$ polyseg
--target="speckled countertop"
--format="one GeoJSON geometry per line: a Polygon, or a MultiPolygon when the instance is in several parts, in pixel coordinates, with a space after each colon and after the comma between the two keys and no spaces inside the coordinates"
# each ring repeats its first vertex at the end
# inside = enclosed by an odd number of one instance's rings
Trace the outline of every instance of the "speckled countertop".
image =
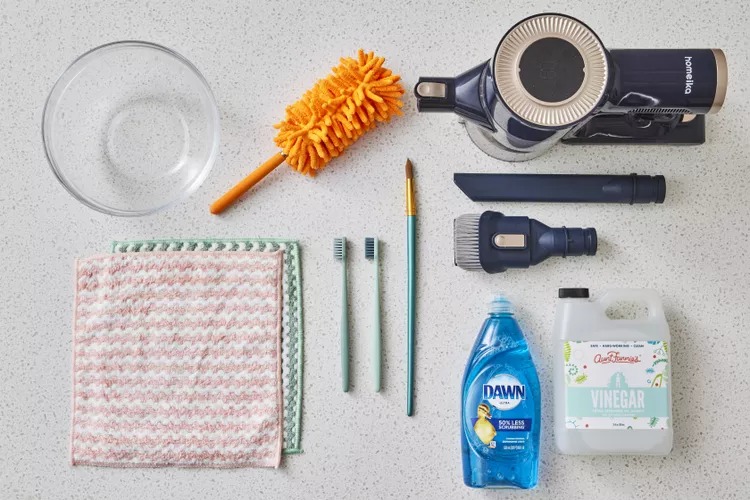
{"type": "Polygon", "coordinates": [[[741,2],[608,2],[512,2],[400,1],[361,2],[347,1],[298,3],[238,2],[47,2],[3,1],[0,10],[0,196],[3,300],[0,309],[0,492],[2,498],[504,498],[748,498],[750,451],[748,332],[750,328],[750,231],[750,50],[747,43],[750,7],[741,2]],[[305,319],[304,454],[286,458],[280,470],[105,469],[69,466],[72,274],[74,258],[107,251],[111,240],[186,237],[254,237],[296,237],[302,244],[305,319]],[[523,16],[547,10],[568,12],[590,25],[609,47],[720,47],[726,51],[731,76],[724,111],[708,118],[707,143],[699,147],[557,147],[548,154],[525,164],[506,164],[483,156],[451,115],[417,115],[413,97],[407,95],[404,117],[369,135],[314,181],[284,170],[274,173],[250,198],[221,218],[210,216],[207,207],[214,197],[272,152],[273,127],[285,108],[341,57],[362,47],[382,53],[411,89],[420,75],[454,75],[490,57],[500,36],[523,16]],[[143,39],[163,44],[184,54],[201,70],[213,89],[222,115],[221,158],[200,190],[186,202],[155,216],[133,219],[108,218],[83,206],[65,192],[47,166],[40,136],[41,107],[55,79],[75,57],[94,46],[120,39],[143,39]],[[652,287],[662,295],[673,337],[675,447],[670,457],[573,457],[556,454],[552,440],[551,401],[552,326],[556,293],[559,286],[652,287]],[[504,289],[516,304],[539,367],[544,397],[543,453],[539,488],[531,493],[471,492],[461,481],[458,408],[462,371],[490,295],[504,289]],[[452,218],[490,208],[533,217],[550,224],[597,227],[601,242],[598,256],[549,262],[528,270],[497,276],[467,273],[452,266],[452,218]],[[472,204],[451,183],[453,171],[665,174],[669,183],[664,206],[472,204]],[[417,173],[420,216],[416,417],[404,416],[404,267],[403,164],[408,155],[417,173]],[[368,341],[372,267],[363,257],[363,238],[372,234],[383,239],[385,392],[374,395],[369,388],[368,341]],[[353,391],[342,395],[338,375],[338,271],[332,259],[331,239],[343,235],[353,240],[350,277],[353,339],[353,391]]]}

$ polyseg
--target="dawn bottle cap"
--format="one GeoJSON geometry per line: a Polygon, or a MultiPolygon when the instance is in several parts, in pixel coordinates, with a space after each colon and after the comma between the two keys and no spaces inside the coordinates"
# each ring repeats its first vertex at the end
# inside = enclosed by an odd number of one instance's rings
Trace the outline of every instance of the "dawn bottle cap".
{"type": "Polygon", "coordinates": [[[490,313],[493,314],[513,314],[514,312],[512,303],[502,294],[496,294],[490,304],[490,313]]]}

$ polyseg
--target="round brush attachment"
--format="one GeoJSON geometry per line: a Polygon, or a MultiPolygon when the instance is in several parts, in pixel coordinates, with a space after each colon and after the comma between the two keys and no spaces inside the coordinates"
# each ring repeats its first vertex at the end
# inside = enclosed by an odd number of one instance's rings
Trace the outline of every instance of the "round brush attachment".
{"type": "Polygon", "coordinates": [[[597,246],[596,231],[592,228],[569,228],[565,227],[551,228],[536,220],[523,216],[507,216],[498,212],[487,211],[482,214],[470,214],[459,216],[454,222],[454,264],[463,269],[473,271],[483,270],[489,273],[499,273],[511,268],[522,269],[535,265],[553,256],[563,257],[585,255],[595,255],[597,246]]]}

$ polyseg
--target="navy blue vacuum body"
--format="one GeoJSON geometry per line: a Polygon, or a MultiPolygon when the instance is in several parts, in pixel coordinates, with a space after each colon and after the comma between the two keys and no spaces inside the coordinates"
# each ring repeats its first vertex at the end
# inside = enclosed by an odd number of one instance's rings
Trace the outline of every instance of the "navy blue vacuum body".
{"type": "Polygon", "coordinates": [[[568,143],[597,142],[679,143],[698,144],[704,141],[704,114],[718,112],[723,103],[727,85],[727,66],[723,51],[716,49],[605,49],[600,39],[589,27],[576,19],[560,14],[540,14],[520,21],[506,33],[499,43],[493,58],[455,77],[421,77],[415,87],[418,111],[452,111],[462,117],[472,140],[491,156],[506,160],[525,160],[539,155],[561,140],[568,143]]]}

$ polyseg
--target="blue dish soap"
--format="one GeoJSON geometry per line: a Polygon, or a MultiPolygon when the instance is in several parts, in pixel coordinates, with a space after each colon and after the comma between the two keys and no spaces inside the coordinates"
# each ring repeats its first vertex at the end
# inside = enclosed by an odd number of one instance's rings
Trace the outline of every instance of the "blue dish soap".
{"type": "Polygon", "coordinates": [[[478,488],[516,488],[529,489],[537,486],[539,450],[541,397],[539,379],[526,342],[513,313],[512,305],[504,297],[496,297],[491,305],[489,316],[485,321],[475,343],[464,373],[462,403],[462,446],[464,482],[468,486],[478,488]]]}

